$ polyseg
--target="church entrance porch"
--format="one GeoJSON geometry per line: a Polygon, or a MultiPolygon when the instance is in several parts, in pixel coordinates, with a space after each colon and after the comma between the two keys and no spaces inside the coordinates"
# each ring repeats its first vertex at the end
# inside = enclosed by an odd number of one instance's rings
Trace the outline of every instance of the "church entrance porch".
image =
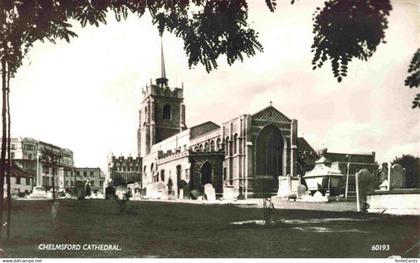
{"type": "Polygon", "coordinates": [[[221,197],[223,192],[222,164],[224,157],[223,152],[192,152],[190,155],[191,170],[189,186],[190,187],[190,191],[194,190],[199,191],[201,195],[204,195],[204,186],[207,184],[211,184],[215,190],[217,197],[221,197]]]}

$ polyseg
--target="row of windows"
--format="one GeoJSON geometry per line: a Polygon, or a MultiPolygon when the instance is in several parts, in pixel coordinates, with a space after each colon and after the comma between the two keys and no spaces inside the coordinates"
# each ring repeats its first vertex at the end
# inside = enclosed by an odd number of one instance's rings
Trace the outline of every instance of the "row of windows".
{"type": "MultiPolygon", "coordinates": [[[[74,181],[70,180],[69,182],[69,180],[65,180],[65,186],[72,186],[73,188],[74,184],[74,181]]],[[[90,186],[94,186],[95,185],[95,181],[91,181],[89,182],[90,186]]],[[[99,181],[99,186],[102,187],[103,187],[103,183],[104,183],[103,181],[99,181]]]]}
{"type": "MultiPolygon", "coordinates": [[[[95,175],[94,171],[90,171],[90,177],[94,177],[95,175]]],[[[85,177],[89,176],[88,175],[87,171],[83,171],[83,176],[85,177]]],[[[79,176],[80,176],[80,171],[76,171],[76,175],[79,176]]]]}
{"type": "Polygon", "coordinates": [[[35,145],[29,144],[23,144],[23,149],[26,150],[35,150],[35,145]]]}
{"type": "Polygon", "coordinates": [[[216,141],[212,140],[209,142],[202,143],[198,145],[197,145],[192,149],[195,151],[206,151],[204,152],[213,151],[219,151],[224,149],[224,145],[225,145],[226,145],[226,155],[230,155],[237,154],[239,151],[239,139],[237,134],[235,134],[233,139],[234,140],[230,141],[228,136],[227,138],[226,136],[225,143],[223,144],[220,138],[219,137],[216,141]]]}
{"type": "MultiPolygon", "coordinates": [[[[137,166],[132,167],[130,166],[123,166],[118,170],[127,171],[139,171],[139,167],[137,166]]],[[[119,168],[118,166],[117,169],[119,168]]]]}
{"type": "Polygon", "coordinates": [[[207,142],[197,145],[192,149],[195,151],[207,151],[205,152],[212,151],[218,151],[223,150],[223,145],[220,138],[218,138],[215,143],[214,139],[209,142],[211,143],[207,142]]]}
{"type": "Polygon", "coordinates": [[[25,185],[30,185],[30,180],[31,180],[30,178],[26,178],[16,177],[16,184],[22,185],[27,184],[25,185]]]}

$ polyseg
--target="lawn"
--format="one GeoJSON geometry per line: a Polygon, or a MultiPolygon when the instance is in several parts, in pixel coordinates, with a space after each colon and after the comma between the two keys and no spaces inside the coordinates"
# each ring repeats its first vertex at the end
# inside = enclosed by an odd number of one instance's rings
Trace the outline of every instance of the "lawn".
{"type": "Polygon", "coordinates": [[[116,201],[106,200],[62,200],[59,207],[57,224],[53,225],[51,217],[51,201],[14,201],[13,214],[12,235],[10,240],[2,240],[1,248],[11,257],[387,257],[391,255],[419,256],[419,217],[362,214],[346,212],[336,212],[297,210],[274,210],[273,218],[281,221],[273,225],[265,226],[252,224],[232,225],[233,222],[262,219],[262,210],[255,208],[241,208],[233,206],[183,204],[156,202],[128,202],[126,214],[120,214],[116,201]],[[121,250],[98,251],[81,249],[76,251],[46,250],[39,249],[40,244],[107,244],[117,245],[121,250]],[[389,251],[372,251],[372,245],[389,245],[389,251]],[[415,248],[406,252],[416,244],[415,248]]]}

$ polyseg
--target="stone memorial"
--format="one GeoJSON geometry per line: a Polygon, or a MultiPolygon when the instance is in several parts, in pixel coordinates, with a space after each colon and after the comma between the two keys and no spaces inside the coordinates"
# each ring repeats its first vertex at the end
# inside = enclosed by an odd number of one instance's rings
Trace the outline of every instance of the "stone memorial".
{"type": "Polygon", "coordinates": [[[208,201],[211,202],[217,201],[216,200],[216,195],[214,187],[213,188],[212,184],[207,184],[205,185],[204,186],[204,192],[208,201]]]}
{"type": "Polygon", "coordinates": [[[169,199],[169,194],[167,190],[165,190],[161,192],[161,196],[160,199],[165,200],[169,200],[170,198],[169,199]]]}
{"type": "Polygon", "coordinates": [[[371,173],[366,169],[361,169],[357,174],[358,182],[359,195],[361,203],[366,201],[366,197],[368,192],[373,192],[378,186],[378,181],[375,177],[375,175],[371,173]]]}
{"type": "Polygon", "coordinates": [[[31,195],[28,197],[31,199],[46,199],[47,197],[46,189],[42,186],[36,186],[32,191],[31,195]]]}
{"type": "Polygon", "coordinates": [[[236,195],[233,187],[227,186],[224,187],[223,196],[223,200],[230,202],[231,202],[235,201],[237,196],[236,195]]]}
{"type": "Polygon", "coordinates": [[[302,199],[302,198],[306,193],[307,189],[305,185],[300,184],[299,186],[298,184],[297,191],[297,197],[298,199],[302,199]]]}
{"type": "Polygon", "coordinates": [[[394,164],[391,168],[389,184],[389,190],[397,189],[401,189],[404,188],[405,184],[405,172],[404,168],[400,165],[398,164],[394,164]]]}
{"type": "Polygon", "coordinates": [[[323,200],[324,198],[323,194],[319,191],[316,191],[313,196],[313,199],[316,200],[323,200]]]}
{"type": "Polygon", "coordinates": [[[199,191],[195,190],[193,190],[190,192],[191,198],[191,199],[196,200],[197,200],[200,195],[199,191]]]}
{"type": "Polygon", "coordinates": [[[182,188],[183,192],[183,199],[189,199],[190,197],[190,189],[188,185],[187,185],[182,188]]]}

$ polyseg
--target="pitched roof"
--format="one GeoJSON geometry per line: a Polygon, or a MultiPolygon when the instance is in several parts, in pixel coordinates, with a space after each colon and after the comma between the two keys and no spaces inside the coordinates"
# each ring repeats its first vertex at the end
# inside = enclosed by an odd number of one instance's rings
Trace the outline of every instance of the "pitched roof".
{"type": "Polygon", "coordinates": [[[194,126],[190,128],[191,139],[195,138],[206,133],[213,131],[220,128],[220,126],[215,123],[211,121],[207,121],[207,122],[202,123],[194,126]]]}
{"type": "Polygon", "coordinates": [[[307,152],[311,152],[316,155],[317,155],[316,151],[313,148],[306,140],[306,139],[302,137],[298,137],[297,140],[298,152],[300,153],[307,152]]]}
{"type": "Polygon", "coordinates": [[[272,106],[271,105],[263,109],[252,115],[252,118],[255,119],[265,120],[277,122],[291,122],[291,120],[286,116],[282,113],[272,106]]]}
{"type": "Polygon", "coordinates": [[[22,177],[33,178],[34,176],[25,171],[21,168],[15,164],[12,164],[12,166],[10,170],[11,176],[12,177],[22,177]]]}

